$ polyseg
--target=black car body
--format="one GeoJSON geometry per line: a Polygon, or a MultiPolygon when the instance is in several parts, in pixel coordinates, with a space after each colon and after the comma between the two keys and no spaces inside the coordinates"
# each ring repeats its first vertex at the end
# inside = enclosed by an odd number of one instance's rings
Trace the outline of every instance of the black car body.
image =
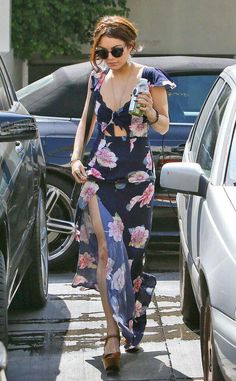
{"type": "Polygon", "coordinates": [[[0,340],[7,343],[7,310],[11,303],[19,307],[41,307],[46,303],[48,290],[48,251],[46,227],[46,214],[45,210],[46,196],[46,166],[37,126],[35,120],[18,101],[13,87],[3,62],[0,57],[0,184],[0,340]]]}
{"type": "MultiPolygon", "coordinates": [[[[73,239],[74,230],[71,224],[73,220],[73,212],[70,207],[70,196],[74,181],[71,175],[69,163],[73,147],[73,142],[78,122],[82,112],[87,90],[87,83],[91,69],[90,62],[62,67],[51,74],[25,87],[18,92],[19,98],[31,113],[37,116],[37,122],[39,127],[47,165],[47,182],[49,187],[48,200],[49,219],[48,224],[50,257],[52,262],[58,262],[74,252],[73,239]]],[[[138,57],[133,59],[142,64],[157,67],[167,72],[178,87],[169,93],[170,128],[168,134],[160,135],[150,129],[150,141],[156,167],[157,178],[154,205],[154,214],[152,234],[149,246],[149,257],[159,262],[153,266],[160,269],[160,258],[168,256],[169,267],[173,259],[176,264],[179,239],[179,231],[177,222],[175,194],[171,194],[160,188],[159,183],[160,170],[163,164],[167,162],[181,160],[185,143],[194,122],[209,90],[218,75],[224,67],[236,62],[236,60],[223,58],[189,57],[138,57]]],[[[91,144],[87,148],[88,153],[91,144]]]]}

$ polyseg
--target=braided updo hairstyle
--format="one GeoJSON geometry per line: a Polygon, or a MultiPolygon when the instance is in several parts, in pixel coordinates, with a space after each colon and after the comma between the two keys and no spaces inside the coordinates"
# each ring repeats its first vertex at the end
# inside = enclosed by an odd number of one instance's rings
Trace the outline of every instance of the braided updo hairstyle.
{"type": "Polygon", "coordinates": [[[127,19],[123,17],[114,15],[115,16],[106,16],[101,18],[98,22],[95,28],[93,35],[91,51],[90,56],[90,61],[94,68],[98,70],[100,69],[97,63],[96,56],[96,49],[100,42],[101,38],[105,36],[107,37],[119,39],[125,42],[127,46],[132,47],[132,50],[135,50],[136,46],[136,40],[138,31],[134,25],[127,19]]]}

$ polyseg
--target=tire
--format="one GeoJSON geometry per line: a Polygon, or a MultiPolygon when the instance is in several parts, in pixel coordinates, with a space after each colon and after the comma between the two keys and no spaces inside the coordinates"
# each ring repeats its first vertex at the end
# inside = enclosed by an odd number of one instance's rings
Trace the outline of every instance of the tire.
{"type": "Polygon", "coordinates": [[[179,259],[180,281],[180,298],[181,310],[185,324],[193,328],[199,328],[199,311],[196,303],[195,298],[193,291],[190,277],[188,267],[183,255],[182,248],[180,247],[179,259]]]}
{"type": "Polygon", "coordinates": [[[0,250],[0,341],[2,341],[3,342],[5,346],[7,346],[8,338],[8,321],[7,302],[6,279],[6,275],[5,264],[4,258],[2,253],[0,250]]]}
{"type": "Polygon", "coordinates": [[[78,243],[74,240],[75,235],[74,212],[71,206],[71,200],[70,200],[73,187],[73,183],[65,179],[60,178],[54,174],[47,174],[47,206],[46,210],[47,214],[47,225],[49,249],[49,262],[50,268],[60,268],[61,265],[70,264],[76,265],[76,255],[78,251],[78,243]]]}
{"type": "Polygon", "coordinates": [[[214,344],[212,324],[211,311],[210,301],[208,296],[203,307],[201,311],[201,335],[200,333],[201,340],[201,344],[202,360],[204,375],[204,381],[224,381],[224,378],[220,369],[217,358],[214,344]]]}
{"type": "Polygon", "coordinates": [[[13,300],[13,308],[41,308],[46,304],[48,295],[48,245],[47,240],[46,217],[45,204],[41,190],[39,193],[37,213],[34,229],[31,246],[30,250],[34,256],[32,261],[13,300]]]}

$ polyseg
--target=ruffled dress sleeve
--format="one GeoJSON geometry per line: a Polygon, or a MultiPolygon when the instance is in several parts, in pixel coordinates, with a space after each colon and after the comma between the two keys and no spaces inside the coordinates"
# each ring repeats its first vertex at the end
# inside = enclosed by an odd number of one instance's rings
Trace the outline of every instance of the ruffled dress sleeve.
{"type": "Polygon", "coordinates": [[[172,80],[170,76],[165,72],[160,69],[159,69],[152,67],[144,67],[142,75],[142,77],[147,79],[151,87],[164,87],[168,90],[171,90],[175,88],[177,86],[176,85],[172,80]]]}

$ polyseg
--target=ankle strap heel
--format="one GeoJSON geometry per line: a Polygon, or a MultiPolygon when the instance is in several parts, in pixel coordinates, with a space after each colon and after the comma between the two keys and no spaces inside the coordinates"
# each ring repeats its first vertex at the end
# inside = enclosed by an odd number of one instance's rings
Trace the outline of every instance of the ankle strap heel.
{"type": "MultiPolygon", "coordinates": [[[[103,354],[102,360],[104,367],[104,369],[108,372],[119,372],[120,368],[120,361],[121,355],[120,351],[116,351],[118,352],[107,353],[109,354],[103,354]]],[[[100,340],[105,342],[104,348],[105,347],[109,339],[114,338],[118,338],[120,344],[120,335],[116,334],[112,335],[108,335],[105,337],[100,340]]]]}

